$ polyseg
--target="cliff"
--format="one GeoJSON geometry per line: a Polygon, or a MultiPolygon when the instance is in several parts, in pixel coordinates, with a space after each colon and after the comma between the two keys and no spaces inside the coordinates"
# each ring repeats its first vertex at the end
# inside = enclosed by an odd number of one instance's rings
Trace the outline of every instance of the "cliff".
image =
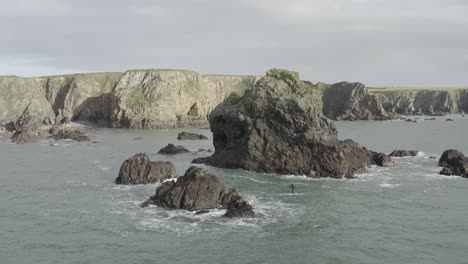
{"type": "MultiPolygon", "coordinates": [[[[208,75],[186,70],[131,70],[123,73],[92,73],[30,78],[11,76],[0,76],[0,130],[35,130],[44,126],[71,121],[101,122],[106,126],[118,128],[158,128],[196,126],[208,126],[208,117],[211,111],[233,92],[242,97],[245,91],[253,88],[260,77],[250,76],[208,75]]],[[[334,84],[303,82],[317,94],[314,105],[322,110],[323,115],[336,120],[385,120],[399,117],[394,113],[411,114],[425,114],[429,115],[464,112],[468,112],[468,90],[419,91],[403,90],[369,89],[360,83],[343,82],[334,84]]],[[[276,76],[281,79],[286,76],[276,76]]]]}
{"type": "Polygon", "coordinates": [[[422,90],[406,90],[376,89],[372,89],[371,94],[375,95],[382,103],[385,110],[402,114],[419,115],[441,115],[468,112],[468,89],[422,90]]]}
{"type": "Polygon", "coordinates": [[[387,112],[384,108],[381,101],[373,94],[370,94],[364,84],[360,83],[341,82],[329,86],[324,89],[322,98],[323,102],[323,114],[329,118],[336,120],[385,120],[398,118],[398,115],[392,112],[387,112]]]}
{"type": "Polygon", "coordinates": [[[229,76],[203,75],[192,71],[172,70],[134,70],[124,73],[117,83],[112,95],[111,111],[111,126],[127,128],[159,128],[170,127],[199,126],[208,124],[207,118],[212,109],[220,103],[232,92],[243,94],[245,90],[253,86],[258,78],[253,76],[229,76]]]}

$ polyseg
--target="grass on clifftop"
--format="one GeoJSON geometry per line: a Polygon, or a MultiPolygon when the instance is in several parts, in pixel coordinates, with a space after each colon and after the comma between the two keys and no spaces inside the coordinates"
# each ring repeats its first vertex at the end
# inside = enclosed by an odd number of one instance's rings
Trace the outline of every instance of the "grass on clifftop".
{"type": "Polygon", "coordinates": [[[371,92],[383,92],[404,91],[452,91],[463,90],[468,89],[468,88],[445,87],[368,87],[368,91],[371,92]]]}

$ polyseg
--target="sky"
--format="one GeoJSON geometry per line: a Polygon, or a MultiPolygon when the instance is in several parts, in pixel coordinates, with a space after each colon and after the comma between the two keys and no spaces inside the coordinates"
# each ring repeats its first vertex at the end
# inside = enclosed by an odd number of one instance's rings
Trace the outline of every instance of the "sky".
{"type": "Polygon", "coordinates": [[[80,72],[124,71],[130,69],[164,68],[193,70],[203,73],[263,75],[271,67],[283,68],[300,72],[302,79],[318,82],[360,81],[369,86],[405,86],[468,87],[468,0],[228,0],[78,0],[23,0],[3,1],[0,11],[0,75],[41,76],[80,72]]]}

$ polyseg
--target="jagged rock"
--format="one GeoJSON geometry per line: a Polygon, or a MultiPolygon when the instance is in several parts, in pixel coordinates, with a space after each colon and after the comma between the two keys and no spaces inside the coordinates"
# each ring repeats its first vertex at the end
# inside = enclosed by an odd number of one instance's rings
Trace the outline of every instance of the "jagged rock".
{"type": "Polygon", "coordinates": [[[447,119],[445,120],[447,121],[454,121],[454,120],[449,118],[447,119]]]}
{"type": "Polygon", "coordinates": [[[457,150],[451,149],[444,151],[439,160],[438,165],[440,167],[444,167],[440,173],[446,175],[451,171],[451,175],[455,175],[462,176],[466,174],[468,174],[468,159],[464,154],[457,150]]]}
{"type": "Polygon", "coordinates": [[[201,134],[192,133],[188,132],[180,132],[178,135],[177,139],[180,140],[203,140],[208,139],[205,135],[201,134]]]}
{"type": "Polygon", "coordinates": [[[167,146],[159,150],[158,153],[163,154],[178,154],[190,152],[188,149],[180,145],[176,146],[172,144],[168,144],[167,146]]]}
{"type": "Polygon", "coordinates": [[[120,169],[119,174],[115,181],[116,184],[150,184],[162,182],[165,180],[176,177],[176,170],[174,166],[171,162],[155,161],[151,161],[147,155],[143,153],[139,153],[130,158],[123,162],[120,169]]]}
{"type": "Polygon", "coordinates": [[[307,175],[311,177],[330,177],[339,178],[346,177],[351,178],[355,173],[363,170],[369,164],[368,151],[351,140],[338,142],[336,129],[333,123],[321,114],[321,92],[311,88],[310,84],[297,79],[291,79],[297,74],[283,74],[287,79],[278,79],[278,74],[270,75],[267,72],[267,76],[258,81],[254,88],[246,91],[244,96],[231,96],[223,103],[217,106],[210,114],[210,123],[215,151],[211,157],[193,160],[193,162],[205,162],[216,167],[233,168],[241,168],[252,171],[285,174],[307,175]]]}
{"type": "Polygon", "coordinates": [[[388,155],[391,157],[401,157],[412,156],[416,156],[418,155],[418,151],[416,150],[394,150],[388,155]]]}
{"type": "Polygon", "coordinates": [[[445,167],[443,167],[441,171],[438,173],[442,175],[450,176],[454,175],[453,171],[449,168],[445,167]]]}
{"type": "Polygon", "coordinates": [[[389,167],[394,165],[394,163],[391,158],[387,155],[381,152],[379,152],[369,151],[368,153],[371,164],[384,167],[389,167]]]}
{"type": "Polygon", "coordinates": [[[253,213],[252,207],[240,196],[236,190],[232,189],[226,194],[224,184],[215,176],[200,168],[192,166],[186,171],[184,176],[179,177],[176,181],[166,181],[161,186],[156,189],[156,194],[141,205],[144,207],[154,205],[170,209],[181,209],[195,211],[218,208],[228,208],[229,216],[236,217],[251,216],[253,213]]]}
{"type": "Polygon", "coordinates": [[[68,127],[60,128],[56,128],[52,127],[49,131],[52,135],[53,136],[49,136],[55,140],[71,140],[75,141],[80,142],[90,141],[90,137],[85,134],[81,129],[77,128],[66,128],[68,127]]]}
{"type": "Polygon", "coordinates": [[[324,90],[323,97],[323,114],[329,118],[337,120],[386,120],[399,118],[398,114],[387,112],[384,108],[380,100],[374,95],[369,93],[364,84],[358,83],[341,82],[332,85],[324,90]]]}
{"type": "Polygon", "coordinates": [[[11,137],[12,142],[19,144],[36,143],[41,139],[42,135],[40,132],[25,132],[17,130],[11,137]]]}

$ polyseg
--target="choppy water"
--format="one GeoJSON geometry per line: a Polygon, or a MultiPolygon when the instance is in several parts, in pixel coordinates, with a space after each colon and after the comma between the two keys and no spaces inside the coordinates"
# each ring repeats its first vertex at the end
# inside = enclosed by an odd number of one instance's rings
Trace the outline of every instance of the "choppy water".
{"type": "MultiPolygon", "coordinates": [[[[351,138],[372,149],[388,152],[396,148],[421,150],[420,156],[412,158],[398,158],[393,168],[372,168],[358,179],[351,180],[309,179],[297,176],[281,176],[249,173],[245,171],[206,168],[222,178],[228,187],[236,187],[253,203],[259,217],[253,219],[229,220],[220,218],[222,211],[196,216],[189,212],[164,210],[155,207],[142,209],[139,204],[154,193],[156,186],[115,186],[113,182],[123,161],[137,152],[148,152],[153,159],[173,161],[181,175],[196,155],[189,154],[167,157],[155,153],[163,146],[175,140],[178,130],[157,131],[101,129],[90,134],[98,144],[65,142],[52,147],[48,141],[30,145],[15,145],[2,140],[0,145],[0,263],[10,264],[43,263],[314,263],[468,263],[468,179],[438,175],[437,160],[429,159],[430,155],[440,155],[446,148],[456,148],[468,154],[468,118],[455,118],[455,122],[438,121],[421,121],[417,123],[406,123],[402,121],[370,122],[336,122],[341,139],[351,138]],[[301,195],[284,195],[292,181],[301,195]],[[143,140],[132,140],[140,136],[143,140]]],[[[190,149],[211,148],[211,140],[180,142],[190,149]]],[[[208,135],[210,130],[192,130],[208,135]]]]}

